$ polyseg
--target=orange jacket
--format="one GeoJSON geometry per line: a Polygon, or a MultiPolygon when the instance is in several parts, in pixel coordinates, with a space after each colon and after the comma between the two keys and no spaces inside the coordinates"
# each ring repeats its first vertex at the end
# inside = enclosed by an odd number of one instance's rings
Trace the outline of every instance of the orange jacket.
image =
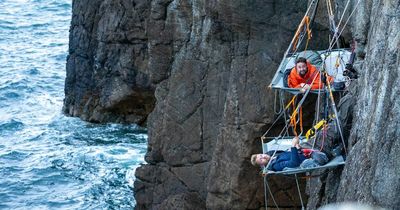
{"type": "MultiPolygon", "coordinates": [[[[301,83],[309,84],[311,87],[311,89],[318,89],[323,87],[323,83],[322,85],[320,79],[320,74],[319,72],[314,65],[311,65],[308,61],[307,64],[307,68],[308,70],[305,76],[301,77],[297,72],[296,67],[294,67],[289,75],[288,80],[288,86],[291,88],[302,88],[301,83]]],[[[329,82],[333,78],[328,78],[329,82]]]]}

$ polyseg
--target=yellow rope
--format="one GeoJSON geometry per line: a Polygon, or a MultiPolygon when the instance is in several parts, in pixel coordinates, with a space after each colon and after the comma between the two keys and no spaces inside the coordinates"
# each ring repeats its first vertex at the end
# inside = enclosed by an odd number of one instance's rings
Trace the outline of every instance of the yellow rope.
{"type": "Polygon", "coordinates": [[[289,108],[292,103],[293,105],[295,100],[297,96],[298,95],[294,95],[290,101],[286,106],[285,109],[288,109],[289,108]]]}

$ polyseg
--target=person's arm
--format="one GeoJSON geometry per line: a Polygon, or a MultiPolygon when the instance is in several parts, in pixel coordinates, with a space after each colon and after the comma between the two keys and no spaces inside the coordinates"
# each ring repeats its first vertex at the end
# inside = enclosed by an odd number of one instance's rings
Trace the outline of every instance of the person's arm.
{"type": "Polygon", "coordinates": [[[277,171],[281,171],[285,168],[287,167],[292,168],[298,167],[301,163],[298,153],[298,151],[296,147],[291,147],[290,155],[290,159],[285,161],[278,162],[273,165],[273,170],[277,171]]]}
{"type": "Polygon", "coordinates": [[[290,153],[290,159],[285,161],[278,162],[273,165],[273,169],[276,171],[281,171],[286,167],[292,168],[297,167],[301,164],[301,161],[298,153],[298,149],[300,149],[299,143],[299,139],[298,137],[294,137],[292,141],[292,145],[290,153]]]}
{"type": "Polygon", "coordinates": [[[290,73],[288,77],[288,86],[291,88],[301,88],[301,84],[299,83],[294,75],[294,71],[296,71],[295,68],[293,68],[290,73]]]}

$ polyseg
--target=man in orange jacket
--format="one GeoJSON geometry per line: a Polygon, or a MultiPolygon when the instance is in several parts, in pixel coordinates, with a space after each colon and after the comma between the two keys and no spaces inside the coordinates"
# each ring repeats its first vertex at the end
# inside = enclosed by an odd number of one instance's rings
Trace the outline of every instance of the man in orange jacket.
{"type": "Polygon", "coordinates": [[[288,86],[291,88],[301,88],[299,92],[304,93],[308,88],[315,89],[321,89],[323,86],[320,79],[320,74],[316,67],[311,64],[303,57],[299,57],[295,62],[295,66],[291,71],[288,77],[288,86]]]}

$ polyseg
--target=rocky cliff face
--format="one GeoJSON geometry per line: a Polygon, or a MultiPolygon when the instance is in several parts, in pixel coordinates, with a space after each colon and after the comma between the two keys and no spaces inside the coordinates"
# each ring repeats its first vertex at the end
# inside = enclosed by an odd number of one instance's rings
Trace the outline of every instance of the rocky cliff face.
{"type": "Polygon", "coordinates": [[[363,2],[364,14],[359,15],[360,21],[363,25],[356,29],[357,38],[365,43],[365,57],[359,68],[362,75],[358,82],[359,87],[355,115],[355,119],[350,140],[351,150],[346,167],[344,169],[341,179],[338,194],[338,201],[352,199],[393,209],[399,208],[400,202],[399,198],[400,190],[400,177],[399,173],[400,165],[400,114],[399,110],[400,106],[399,96],[400,92],[400,18],[400,2],[395,0],[381,1],[363,2]],[[370,19],[364,17],[371,17],[370,19]]]}
{"type": "MultiPolygon", "coordinates": [[[[145,158],[149,164],[138,169],[136,173],[138,180],[135,184],[135,193],[139,209],[202,209],[206,208],[217,209],[254,209],[259,207],[263,201],[262,183],[257,174],[258,170],[249,164],[249,156],[260,149],[259,136],[273,120],[273,94],[266,89],[286,47],[279,43],[288,43],[306,8],[306,2],[255,1],[251,4],[245,1],[169,1],[169,4],[163,3],[152,4],[152,13],[158,14],[165,11],[165,19],[156,19],[151,29],[155,34],[150,54],[160,51],[170,53],[155,59],[172,56],[168,71],[168,78],[159,83],[155,93],[157,101],[154,111],[150,114],[148,127],[149,131],[149,150],[145,158]],[[157,34],[169,33],[169,42],[164,41],[165,37],[157,34]]],[[[290,206],[297,205],[298,200],[288,183],[285,190],[281,192],[280,204],[290,206]]]]}
{"type": "MultiPolygon", "coordinates": [[[[209,1],[187,0],[98,0],[94,1],[74,0],[70,50],[67,66],[66,97],[64,107],[65,113],[94,121],[143,122],[148,114],[149,145],[145,164],[136,171],[135,194],[138,209],[257,209],[263,205],[263,195],[262,180],[249,162],[250,155],[260,151],[259,137],[274,120],[273,93],[266,89],[296,28],[306,9],[307,1],[253,1],[233,0],[209,1]]],[[[399,167],[398,154],[398,103],[399,43],[399,2],[394,0],[382,1],[361,1],[352,32],[358,43],[358,69],[362,72],[353,97],[357,102],[350,142],[351,149],[346,166],[310,183],[308,208],[312,209],[324,203],[347,200],[359,200],[392,208],[397,205],[395,197],[399,192],[399,177],[395,170],[399,167]]],[[[292,180],[278,178],[270,183],[280,206],[299,206],[299,201],[292,180]]],[[[326,48],[327,30],[323,21],[316,21],[311,49],[326,48]]],[[[346,2],[337,0],[338,7],[343,8],[346,2]]]]}
{"type": "Polygon", "coordinates": [[[349,143],[349,153],[344,169],[339,168],[326,176],[314,181],[308,205],[309,208],[313,209],[323,204],[344,201],[357,201],[391,209],[398,209],[399,204],[398,196],[400,192],[400,176],[398,172],[400,165],[399,157],[400,147],[399,119],[400,115],[399,109],[400,103],[398,95],[400,94],[399,83],[400,63],[400,2],[395,0],[387,1],[361,1],[355,16],[352,30],[358,45],[357,50],[358,61],[356,65],[361,75],[351,92],[355,101],[354,116],[349,143]]]}
{"type": "Polygon", "coordinates": [[[149,11],[149,2],[88,0],[74,0],[73,5],[73,14],[70,31],[69,55],[67,59],[67,76],[65,86],[65,97],[63,110],[66,114],[79,117],[85,120],[96,122],[132,122],[140,124],[144,123],[149,112],[153,110],[155,101],[154,92],[154,86],[151,81],[147,66],[149,62],[148,53],[148,40],[145,29],[145,21],[148,17],[149,11]]]}

